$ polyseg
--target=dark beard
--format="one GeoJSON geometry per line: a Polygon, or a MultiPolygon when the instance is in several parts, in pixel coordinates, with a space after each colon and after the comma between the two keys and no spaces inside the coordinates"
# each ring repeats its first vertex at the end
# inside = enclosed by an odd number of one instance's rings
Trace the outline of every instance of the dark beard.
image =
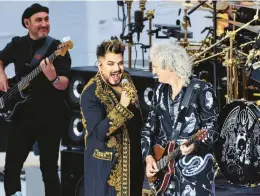
{"type": "Polygon", "coordinates": [[[106,83],[113,87],[116,87],[121,85],[121,82],[122,78],[118,84],[112,84],[107,80],[105,80],[106,83]]]}
{"type": "MultiPolygon", "coordinates": [[[[119,83],[117,84],[111,84],[108,79],[105,79],[102,74],[100,71],[100,74],[103,81],[112,87],[116,87],[121,85],[122,77],[121,78],[119,83]]],[[[121,70],[117,73],[121,74],[123,72],[121,70]]],[[[110,72],[110,74],[111,74],[111,73],[110,72]]]]}

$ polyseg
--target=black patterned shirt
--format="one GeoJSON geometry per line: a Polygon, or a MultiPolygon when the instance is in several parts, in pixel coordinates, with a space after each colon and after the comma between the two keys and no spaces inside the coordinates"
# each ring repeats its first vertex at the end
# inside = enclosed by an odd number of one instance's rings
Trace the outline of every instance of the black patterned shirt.
{"type": "MultiPolygon", "coordinates": [[[[173,101],[171,98],[171,93],[169,93],[169,85],[160,83],[155,89],[152,104],[147,121],[142,130],[141,140],[143,157],[150,155],[153,155],[152,147],[156,144],[166,147],[167,142],[173,139],[179,126],[176,121],[178,114],[178,109],[184,96],[186,88],[183,88],[173,101]]],[[[187,139],[194,134],[200,129],[205,129],[208,133],[208,138],[204,141],[196,142],[195,145],[197,149],[203,154],[208,152],[209,147],[211,147],[218,135],[217,130],[217,119],[218,115],[217,106],[217,102],[215,92],[211,84],[203,81],[199,81],[192,84],[197,93],[192,98],[186,113],[180,124],[182,124],[180,132],[177,139],[181,140],[183,139],[187,139]]]]}

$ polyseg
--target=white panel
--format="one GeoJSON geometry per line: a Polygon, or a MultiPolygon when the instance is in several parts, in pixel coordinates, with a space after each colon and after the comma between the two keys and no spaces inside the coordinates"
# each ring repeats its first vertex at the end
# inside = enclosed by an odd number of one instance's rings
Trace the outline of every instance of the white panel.
{"type": "Polygon", "coordinates": [[[86,39],[87,35],[86,20],[87,20],[86,15],[86,6],[87,2],[83,1],[71,2],[73,1],[63,1],[65,2],[55,1],[57,2],[50,1],[49,4],[50,14],[51,28],[50,35],[62,41],[62,37],[70,36],[74,44],[72,49],[70,51],[71,56],[72,60],[72,66],[86,66],[86,53],[87,43],[86,39]]]}
{"type": "MultiPolygon", "coordinates": [[[[118,19],[118,9],[116,1],[38,1],[40,4],[48,6],[50,9],[50,16],[51,28],[50,35],[60,40],[64,37],[70,35],[74,43],[74,48],[70,51],[72,58],[72,66],[85,66],[94,65],[96,58],[95,54],[97,45],[104,39],[108,39],[112,36],[117,36],[119,37],[122,32],[122,23],[118,19]]],[[[24,9],[36,1],[0,1],[0,11],[1,15],[0,22],[0,50],[10,41],[13,36],[17,35],[21,36],[27,34],[26,29],[22,27],[21,18],[24,9]]],[[[166,2],[169,6],[158,6],[158,4],[166,3],[164,1],[149,1],[146,5],[146,10],[155,9],[155,19],[153,20],[153,24],[175,24],[177,19],[183,20],[183,9],[180,16],[178,16],[178,12],[179,8],[182,8],[180,3],[176,3],[166,2]]],[[[203,18],[206,15],[211,15],[211,13],[204,11],[196,11],[190,16],[192,27],[188,30],[193,32],[193,40],[200,41],[204,38],[206,32],[202,35],[200,32],[207,26],[212,26],[212,20],[203,18]]],[[[147,45],[148,41],[147,28],[148,30],[148,22],[145,22],[145,27],[140,37],[140,43],[147,45]]],[[[139,9],[139,3],[135,1],[132,5],[132,22],[134,22],[134,11],[139,9]]],[[[136,47],[138,52],[137,60],[142,63],[142,54],[140,45],[136,47]]],[[[168,40],[157,39],[153,38],[153,43],[157,42],[168,41],[168,40]]],[[[132,60],[136,59],[134,47],[132,53],[132,60]]],[[[119,13],[122,18],[122,11],[120,7],[119,13]]],[[[124,57],[127,61],[127,50],[124,57]]],[[[136,34],[134,34],[134,41],[136,41],[136,34]]],[[[147,52],[145,55],[145,59],[147,59],[147,52]]],[[[126,29],[125,36],[127,33],[127,27],[126,29]]],[[[127,9],[125,9],[126,15],[127,13],[127,9]]]]}

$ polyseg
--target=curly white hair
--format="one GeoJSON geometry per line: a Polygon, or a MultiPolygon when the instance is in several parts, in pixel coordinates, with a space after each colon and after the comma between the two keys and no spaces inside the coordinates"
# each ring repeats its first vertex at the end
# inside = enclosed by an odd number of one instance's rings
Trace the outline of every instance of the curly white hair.
{"type": "Polygon", "coordinates": [[[155,44],[151,47],[150,54],[150,59],[154,59],[157,63],[159,67],[165,70],[168,70],[175,71],[178,76],[184,80],[186,87],[190,82],[190,77],[192,74],[192,62],[189,57],[189,56],[184,48],[177,44],[172,42],[169,42],[165,43],[159,43],[155,44]]]}

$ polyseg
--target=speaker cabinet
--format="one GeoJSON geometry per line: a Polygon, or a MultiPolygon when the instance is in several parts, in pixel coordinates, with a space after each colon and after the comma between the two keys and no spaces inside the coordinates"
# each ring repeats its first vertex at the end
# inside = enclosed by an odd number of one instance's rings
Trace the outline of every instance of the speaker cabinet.
{"type": "Polygon", "coordinates": [[[61,180],[62,196],[84,196],[84,152],[72,150],[64,150],[62,151],[61,152],[61,180]]]}
{"type": "Polygon", "coordinates": [[[147,118],[153,95],[153,90],[155,83],[155,81],[151,72],[142,71],[140,70],[136,71],[132,70],[127,70],[130,74],[134,84],[137,90],[138,95],[140,103],[142,114],[142,115],[145,121],[147,118]]]}
{"type": "Polygon", "coordinates": [[[68,128],[64,131],[62,139],[62,145],[67,147],[69,149],[75,149],[84,150],[84,131],[85,131],[82,123],[82,119],[81,114],[79,110],[71,110],[70,112],[68,128]]]}
{"type": "Polygon", "coordinates": [[[94,66],[90,66],[88,67],[73,67],[70,72],[69,79],[69,84],[67,90],[67,102],[69,106],[70,110],[69,122],[67,130],[64,131],[62,138],[62,144],[63,146],[68,148],[69,149],[74,149],[82,151],[84,150],[84,129],[82,123],[82,119],[80,111],[80,104],[79,104],[82,91],[84,87],[92,77],[94,77],[97,72],[97,68],[94,66]]]}
{"type": "Polygon", "coordinates": [[[69,81],[70,81],[67,90],[67,101],[69,105],[72,110],[79,110],[80,105],[79,104],[80,97],[83,89],[90,79],[96,75],[97,71],[97,67],[93,66],[87,66],[85,67],[73,67],[70,72],[69,81]]]}

